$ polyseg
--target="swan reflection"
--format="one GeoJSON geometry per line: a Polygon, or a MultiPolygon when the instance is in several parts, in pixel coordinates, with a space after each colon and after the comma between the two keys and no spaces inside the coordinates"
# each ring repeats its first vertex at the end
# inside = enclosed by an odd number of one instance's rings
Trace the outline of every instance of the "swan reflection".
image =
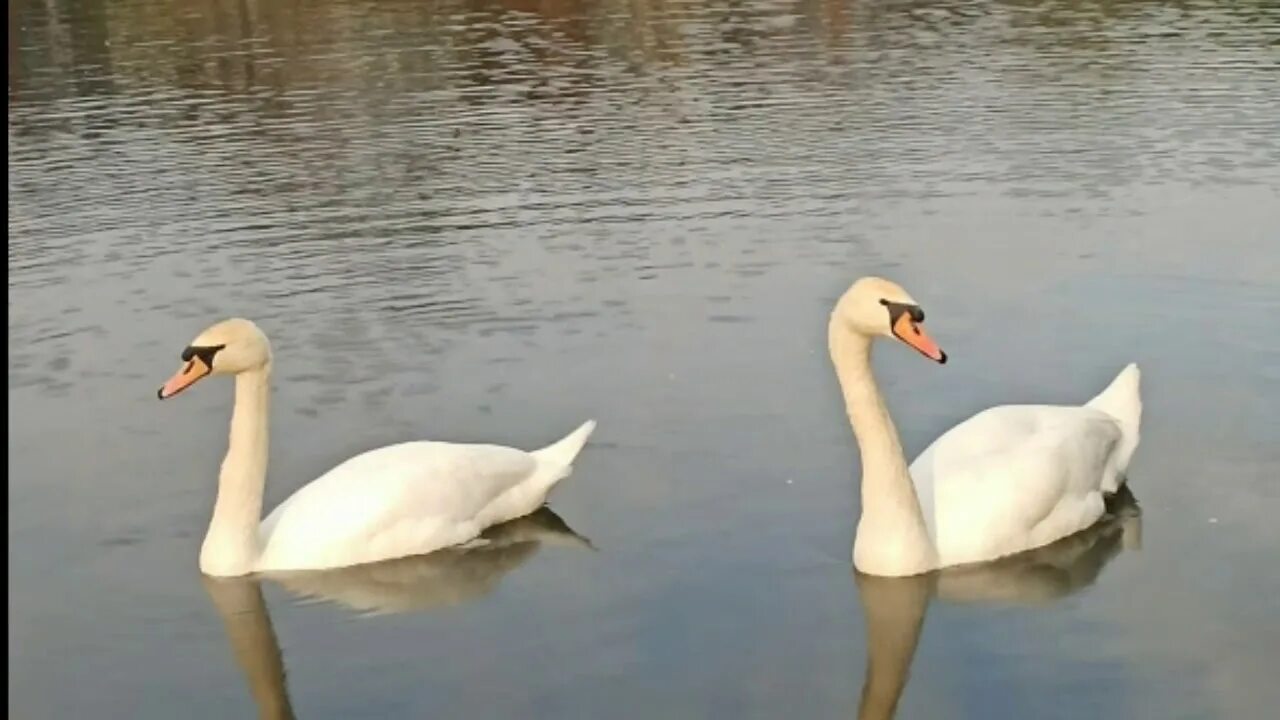
{"type": "Polygon", "coordinates": [[[1122,489],[1107,517],[1094,526],[1051,545],[991,563],[954,568],[921,576],[902,578],[875,577],[854,573],[864,612],[867,637],[867,666],[859,710],[859,720],[875,720],[892,718],[906,684],[929,604],[934,597],[953,603],[995,603],[1029,605],[1046,605],[1094,585],[1104,567],[1123,550],[1141,549],[1141,518],[1138,506],[1127,489],[1122,489]]]}
{"type": "Polygon", "coordinates": [[[286,688],[284,663],[259,582],[264,578],[274,581],[296,596],[309,600],[331,602],[364,614],[402,613],[456,605],[483,597],[494,590],[504,576],[530,559],[546,544],[592,549],[590,542],[576,533],[553,511],[544,507],[532,514],[488,529],[477,542],[420,556],[361,566],[313,572],[294,572],[236,578],[203,577],[204,585],[223,623],[236,661],[244,675],[260,718],[294,718],[286,688]]]}

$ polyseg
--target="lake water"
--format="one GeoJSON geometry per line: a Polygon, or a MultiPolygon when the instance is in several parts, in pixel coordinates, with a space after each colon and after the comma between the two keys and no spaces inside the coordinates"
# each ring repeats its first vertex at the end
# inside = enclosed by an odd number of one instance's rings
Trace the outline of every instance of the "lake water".
{"type": "Polygon", "coordinates": [[[1280,702],[1280,321],[1280,6],[1263,0],[834,2],[378,1],[15,0],[9,4],[9,712],[19,718],[386,718],[832,718],[897,714],[903,718],[1268,718],[1280,702]],[[982,407],[1005,402],[1084,402],[1130,360],[1142,364],[1146,415],[1130,482],[1142,512],[1031,559],[967,576],[891,583],[855,577],[849,566],[860,470],[824,343],[828,310],[852,279],[871,272],[896,278],[921,302],[952,363],[940,368],[901,348],[882,348],[876,364],[909,453],[982,407]],[[546,512],[506,528],[487,553],[454,553],[288,582],[204,582],[195,566],[225,445],[231,386],[218,380],[161,405],[154,392],[197,331],[230,314],[252,317],[270,334],[277,354],[268,507],[350,454],[412,437],[539,446],[594,416],[601,427],[546,512]]]}

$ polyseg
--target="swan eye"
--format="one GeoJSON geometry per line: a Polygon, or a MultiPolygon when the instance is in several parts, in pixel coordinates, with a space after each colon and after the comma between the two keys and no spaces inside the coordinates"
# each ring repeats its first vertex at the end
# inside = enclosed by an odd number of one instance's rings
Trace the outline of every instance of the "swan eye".
{"type": "Polygon", "coordinates": [[[924,312],[919,306],[911,304],[892,302],[882,298],[879,302],[888,309],[891,322],[897,322],[898,318],[905,314],[909,316],[914,323],[920,323],[924,321],[924,312]]]}
{"type": "Polygon", "coordinates": [[[181,359],[189,363],[198,357],[207,367],[212,368],[214,357],[217,353],[226,347],[224,343],[216,346],[189,346],[184,349],[181,355],[181,359]]]}

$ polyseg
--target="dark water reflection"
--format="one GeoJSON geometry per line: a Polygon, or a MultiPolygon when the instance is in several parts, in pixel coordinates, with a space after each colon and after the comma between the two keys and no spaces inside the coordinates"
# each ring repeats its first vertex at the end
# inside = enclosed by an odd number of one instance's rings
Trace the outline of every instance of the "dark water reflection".
{"type": "MultiPolygon", "coordinates": [[[[337,603],[362,612],[379,614],[417,612],[476,600],[492,592],[501,578],[530,559],[545,543],[589,547],[589,542],[572,531],[558,516],[545,507],[531,515],[489,529],[482,537],[483,546],[443,550],[426,556],[329,571],[281,573],[271,578],[299,597],[337,603]]],[[[288,694],[284,661],[257,578],[204,578],[204,585],[224,625],[234,656],[262,718],[292,718],[293,712],[288,694]]]]}
{"type": "Polygon", "coordinates": [[[297,603],[273,581],[263,584],[289,672],[289,694],[299,717],[852,717],[860,706],[868,627],[848,573],[858,470],[821,337],[832,301],[856,274],[888,273],[920,297],[953,362],[941,370],[888,351],[877,362],[909,452],[984,405],[1014,401],[1081,402],[1131,359],[1143,364],[1147,414],[1132,477],[1145,511],[1143,552],[1117,555],[1100,582],[1042,609],[935,603],[898,707],[901,717],[1261,717],[1280,700],[1268,671],[1277,661],[1280,433],[1280,199],[1280,9],[1268,1],[633,2],[201,2],[22,0],[10,3],[9,126],[10,711],[25,717],[229,717],[255,712],[194,568],[226,425],[228,390],[215,384],[163,408],[150,395],[188,338],[214,318],[252,316],[270,333],[278,355],[269,505],[351,453],[406,437],[485,440],[535,448],[590,415],[602,424],[574,476],[551,501],[600,551],[545,548],[473,600],[428,612],[365,616],[362,603],[297,603]]]}
{"type": "MultiPolygon", "coordinates": [[[[928,575],[906,578],[883,578],[854,573],[864,611],[867,640],[867,664],[858,716],[860,720],[876,720],[895,716],[898,703],[909,678],[911,664],[919,642],[930,603],[935,596],[944,602],[1039,605],[1049,605],[1094,585],[1105,566],[1123,550],[1135,551],[1141,548],[1141,515],[1135,500],[1129,492],[1122,492],[1115,507],[1095,526],[1043,548],[988,564],[952,568],[928,575]]],[[[1105,706],[1097,708],[1096,715],[1107,715],[1105,706]]]]}

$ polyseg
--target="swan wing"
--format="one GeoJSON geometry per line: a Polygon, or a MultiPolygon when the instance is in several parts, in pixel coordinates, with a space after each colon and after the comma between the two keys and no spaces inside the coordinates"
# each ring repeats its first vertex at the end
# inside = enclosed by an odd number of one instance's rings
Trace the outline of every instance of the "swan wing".
{"type": "Polygon", "coordinates": [[[347,460],[287,498],[264,520],[261,530],[264,548],[259,570],[301,569],[345,566],[422,553],[471,540],[485,528],[476,518],[497,498],[535,476],[539,465],[534,457],[523,451],[500,446],[433,442],[410,442],[372,450],[347,460]]]}
{"type": "Polygon", "coordinates": [[[1102,488],[1114,483],[1115,455],[1122,433],[1119,421],[1105,413],[1088,407],[1019,405],[991,408],[958,425],[934,442],[910,467],[925,517],[943,565],[989,560],[1048,543],[1092,525],[1103,513],[1102,488]]]}

